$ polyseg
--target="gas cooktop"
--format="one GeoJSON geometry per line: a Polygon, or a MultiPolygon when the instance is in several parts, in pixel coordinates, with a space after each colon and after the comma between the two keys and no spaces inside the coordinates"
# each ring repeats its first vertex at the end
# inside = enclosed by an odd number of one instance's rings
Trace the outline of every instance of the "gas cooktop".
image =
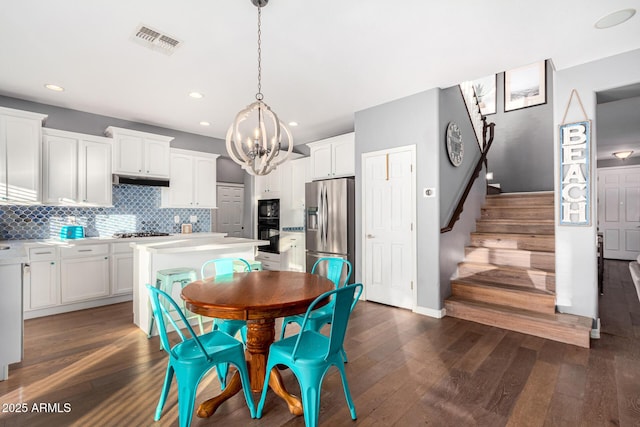
{"type": "Polygon", "coordinates": [[[122,232],[114,233],[113,236],[115,238],[132,238],[147,237],[151,237],[168,236],[171,234],[167,233],[150,231],[145,231],[141,232],[122,232]]]}

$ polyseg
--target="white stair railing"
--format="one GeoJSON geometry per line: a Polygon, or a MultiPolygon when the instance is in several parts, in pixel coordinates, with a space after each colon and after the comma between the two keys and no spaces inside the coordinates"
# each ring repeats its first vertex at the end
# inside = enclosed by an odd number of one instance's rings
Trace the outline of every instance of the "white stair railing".
{"type": "Polygon", "coordinates": [[[483,150],[483,131],[484,127],[483,118],[480,108],[479,101],[476,94],[473,83],[472,81],[465,81],[459,85],[467,110],[473,126],[477,141],[481,151],[483,150]]]}

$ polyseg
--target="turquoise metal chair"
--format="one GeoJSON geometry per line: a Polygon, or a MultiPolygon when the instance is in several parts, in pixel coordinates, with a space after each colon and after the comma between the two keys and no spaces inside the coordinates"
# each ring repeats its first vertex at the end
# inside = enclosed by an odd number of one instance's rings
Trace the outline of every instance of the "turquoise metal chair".
{"type": "MultiPolygon", "coordinates": [[[[157,288],[171,295],[173,291],[174,284],[177,283],[182,287],[198,279],[196,269],[188,268],[174,268],[161,270],[156,272],[156,288],[157,288]]],[[[183,301],[180,306],[189,321],[192,319],[196,319],[198,323],[200,334],[204,333],[204,327],[202,321],[202,316],[187,311],[183,301]]],[[[155,318],[152,310],[150,316],[148,338],[152,337],[155,318]]]]}
{"type": "MultiPolygon", "coordinates": [[[[234,272],[247,272],[251,271],[251,265],[247,260],[240,258],[220,258],[207,261],[202,265],[200,273],[203,280],[207,277],[215,277],[217,281],[226,278],[224,277],[232,278],[234,272]]],[[[224,332],[233,337],[240,331],[243,344],[246,344],[246,321],[242,320],[228,320],[215,318],[213,322],[212,330],[218,330],[224,332]]],[[[226,386],[228,366],[227,364],[221,364],[217,368],[218,376],[223,390],[226,386]]]]}
{"type": "Polygon", "coordinates": [[[257,410],[257,418],[261,418],[268,388],[268,381],[271,370],[277,365],[284,365],[290,368],[299,381],[304,411],[305,425],[309,427],[317,427],[318,421],[322,381],[326,373],[331,366],[336,366],[340,373],[347,403],[353,420],[357,418],[355,409],[347,381],[341,352],[353,301],[358,298],[362,291],[362,284],[351,284],[325,293],[318,297],[309,307],[304,317],[300,333],[273,343],[270,347],[266,370],[267,374],[257,410]],[[331,325],[331,331],[328,337],[316,331],[305,328],[307,322],[316,305],[325,299],[333,297],[331,325]]]}
{"type": "Polygon", "coordinates": [[[162,347],[170,354],[163,387],[156,410],[154,420],[159,420],[175,373],[177,379],[179,420],[180,427],[190,427],[193,412],[197,387],[201,380],[212,368],[221,363],[231,363],[235,365],[239,372],[246,401],[252,418],[255,418],[255,409],[251,392],[247,367],[245,359],[243,345],[237,340],[222,331],[212,331],[203,335],[197,336],[177,303],[165,292],[147,284],[147,288],[150,294],[162,347]],[[180,342],[171,346],[167,331],[167,319],[180,338],[180,342]],[[188,332],[188,339],[181,329],[180,323],[188,332]],[[173,319],[176,312],[179,319],[173,319]]]}
{"type": "MultiPolygon", "coordinates": [[[[351,263],[347,260],[335,257],[323,257],[316,261],[312,269],[312,274],[319,272],[325,273],[327,277],[333,282],[337,289],[347,284],[350,278],[352,270],[351,263]]],[[[306,327],[311,330],[318,331],[326,324],[331,322],[333,300],[330,303],[316,310],[309,316],[306,327]]],[[[282,324],[280,339],[284,339],[286,328],[290,323],[296,323],[301,326],[304,318],[303,314],[285,317],[282,324]]]]}

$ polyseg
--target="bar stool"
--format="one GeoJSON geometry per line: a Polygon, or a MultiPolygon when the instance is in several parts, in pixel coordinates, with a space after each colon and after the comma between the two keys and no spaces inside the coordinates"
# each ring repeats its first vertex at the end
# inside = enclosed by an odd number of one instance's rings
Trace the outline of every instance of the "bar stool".
{"type": "MultiPolygon", "coordinates": [[[[175,283],[179,283],[182,288],[191,282],[198,280],[198,274],[196,269],[188,268],[173,268],[171,269],[158,270],[156,273],[156,280],[155,287],[165,292],[170,295],[172,295],[173,287],[175,283]]],[[[200,331],[201,334],[205,333],[201,316],[187,311],[185,305],[184,301],[180,299],[180,306],[188,321],[197,318],[200,331]]],[[[155,318],[152,311],[150,315],[148,339],[151,337],[153,330],[155,318]]]]}

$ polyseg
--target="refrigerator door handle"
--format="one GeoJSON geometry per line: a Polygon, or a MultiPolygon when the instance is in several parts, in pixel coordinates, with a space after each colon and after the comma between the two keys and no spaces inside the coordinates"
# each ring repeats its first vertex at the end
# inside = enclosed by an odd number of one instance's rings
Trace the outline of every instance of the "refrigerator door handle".
{"type": "Polygon", "coordinates": [[[324,199],[323,203],[324,209],[324,222],[325,220],[324,229],[324,242],[323,249],[327,251],[328,239],[329,224],[328,209],[328,193],[326,185],[324,187],[324,199]]]}
{"type": "Polygon", "coordinates": [[[318,232],[319,242],[320,248],[323,248],[323,227],[324,223],[323,210],[323,204],[322,206],[323,196],[322,192],[323,188],[320,184],[318,191],[318,199],[317,203],[318,209],[317,208],[318,216],[318,232]]]}

